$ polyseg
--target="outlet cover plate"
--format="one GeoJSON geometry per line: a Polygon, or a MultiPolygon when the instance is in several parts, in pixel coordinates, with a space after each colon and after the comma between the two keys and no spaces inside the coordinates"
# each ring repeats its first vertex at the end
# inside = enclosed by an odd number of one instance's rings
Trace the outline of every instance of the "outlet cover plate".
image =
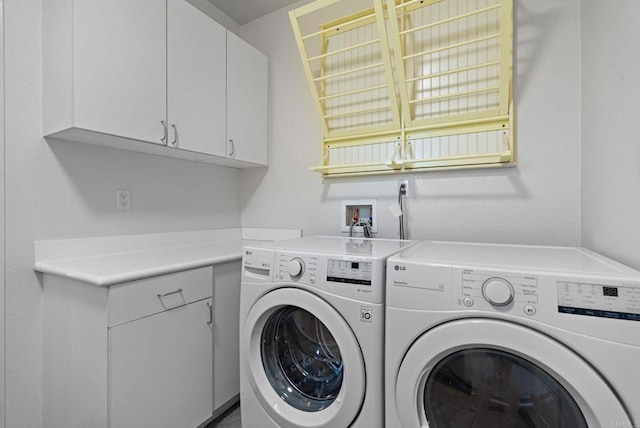
{"type": "Polygon", "coordinates": [[[120,211],[126,211],[130,210],[130,192],[127,190],[122,189],[118,189],[116,193],[117,203],[117,210],[120,211]]]}
{"type": "Polygon", "coordinates": [[[398,180],[398,192],[400,187],[403,183],[405,186],[405,194],[401,197],[404,199],[410,199],[410,180],[408,179],[400,179],[402,180],[398,180]]]}

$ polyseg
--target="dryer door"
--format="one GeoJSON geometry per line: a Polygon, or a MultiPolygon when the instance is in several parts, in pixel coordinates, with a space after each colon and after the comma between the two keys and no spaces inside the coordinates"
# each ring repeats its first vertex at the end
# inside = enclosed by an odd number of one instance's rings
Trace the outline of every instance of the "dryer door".
{"type": "Polygon", "coordinates": [[[365,387],[365,371],[363,357],[352,330],[340,314],[322,299],[312,293],[292,288],[283,288],[272,291],[259,299],[249,312],[241,339],[242,357],[251,385],[261,405],[280,427],[347,427],[356,418],[363,404],[365,387]]]}
{"type": "Polygon", "coordinates": [[[588,363],[562,344],[534,330],[510,322],[484,319],[465,319],[442,324],[423,334],[409,349],[400,367],[396,384],[396,407],[403,427],[457,428],[462,427],[537,427],[576,428],[598,426],[633,426],[625,410],[606,382],[588,363]]]}

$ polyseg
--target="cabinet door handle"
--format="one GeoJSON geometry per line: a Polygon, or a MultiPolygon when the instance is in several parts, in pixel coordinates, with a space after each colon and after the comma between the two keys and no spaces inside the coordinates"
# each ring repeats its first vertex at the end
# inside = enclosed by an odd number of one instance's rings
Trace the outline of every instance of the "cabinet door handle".
{"type": "Polygon", "coordinates": [[[229,141],[231,150],[229,154],[227,155],[230,157],[234,157],[235,153],[235,151],[234,140],[232,139],[227,140],[229,141]]]}
{"type": "Polygon", "coordinates": [[[183,292],[183,289],[181,288],[177,289],[177,290],[165,293],[157,294],[158,298],[162,298],[171,295],[181,293],[183,292]]]}
{"type": "Polygon", "coordinates": [[[213,323],[213,308],[211,303],[209,302],[206,303],[209,309],[209,321],[206,323],[211,326],[213,323]]]}
{"type": "Polygon", "coordinates": [[[166,146],[168,141],[168,131],[167,122],[163,120],[162,119],[161,123],[163,127],[163,136],[161,139],[162,144],[166,146]]]}
{"type": "Polygon", "coordinates": [[[179,137],[177,129],[177,126],[174,124],[172,124],[172,128],[174,129],[174,142],[173,140],[172,144],[174,147],[178,147],[179,141],[179,137]]]}

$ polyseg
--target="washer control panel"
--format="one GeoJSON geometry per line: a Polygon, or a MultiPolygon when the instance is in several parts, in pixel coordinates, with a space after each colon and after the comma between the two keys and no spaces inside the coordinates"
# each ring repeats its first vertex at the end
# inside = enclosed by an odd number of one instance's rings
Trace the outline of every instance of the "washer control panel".
{"type": "Polygon", "coordinates": [[[371,286],[372,282],[372,263],[365,261],[355,261],[335,259],[329,259],[327,262],[327,274],[326,281],[345,283],[360,285],[371,286]]]}
{"type": "Polygon", "coordinates": [[[330,258],[326,260],[326,271],[320,272],[319,265],[322,264],[317,256],[309,255],[290,254],[282,252],[278,255],[274,272],[274,280],[290,280],[297,281],[314,285],[320,276],[322,280],[329,282],[348,284],[352,284],[360,286],[372,286],[373,264],[371,261],[356,260],[334,259],[330,258]]]}
{"type": "MultiPolygon", "coordinates": [[[[325,291],[371,303],[383,303],[385,290],[384,284],[385,260],[348,255],[340,256],[329,254],[313,254],[301,252],[277,251],[272,253],[274,258],[273,269],[264,273],[270,275],[270,281],[281,283],[303,284],[325,291]]],[[[245,272],[251,267],[245,264],[245,272]]]]}
{"type": "Polygon", "coordinates": [[[562,281],[557,281],[558,311],[562,313],[597,317],[640,321],[640,285],[612,285],[562,281]]]}
{"type": "Polygon", "coordinates": [[[462,274],[462,284],[459,296],[457,300],[457,305],[471,309],[487,309],[492,308],[500,310],[515,310],[525,315],[532,316],[536,314],[538,301],[538,277],[503,273],[493,273],[471,269],[463,269],[462,274]]]}
{"type": "Polygon", "coordinates": [[[278,253],[276,260],[276,267],[274,271],[274,280],[279,281],[288,280],[298,281],[309,284],[315,284],[318,272],[318,257],[311,255],[301,255],[285,253],[278,253]]]}
{"type": "Polygon", "coordinates": [[[298,257],[290,259],[287,265],[287,271],[292,278],[300,278],[304,274],[305,270],[305,265],[304,260],[298,257]]]}

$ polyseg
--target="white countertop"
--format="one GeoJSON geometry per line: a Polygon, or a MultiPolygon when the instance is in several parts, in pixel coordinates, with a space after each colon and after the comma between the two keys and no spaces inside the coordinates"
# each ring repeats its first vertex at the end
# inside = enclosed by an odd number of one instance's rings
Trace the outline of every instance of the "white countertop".
{"type": "Polygon", "coordinates": [[[106,286],[164,274],[237,260],[241,259],[243,246],[271,240],[288,239],[300,236],[300,230],[260,229],[241,229],[237,228],[201,231],[138,235],[132,235],[64,240],[34,241],[35,259],[34,271],[61,276],[99,286],[106,286]]]}

